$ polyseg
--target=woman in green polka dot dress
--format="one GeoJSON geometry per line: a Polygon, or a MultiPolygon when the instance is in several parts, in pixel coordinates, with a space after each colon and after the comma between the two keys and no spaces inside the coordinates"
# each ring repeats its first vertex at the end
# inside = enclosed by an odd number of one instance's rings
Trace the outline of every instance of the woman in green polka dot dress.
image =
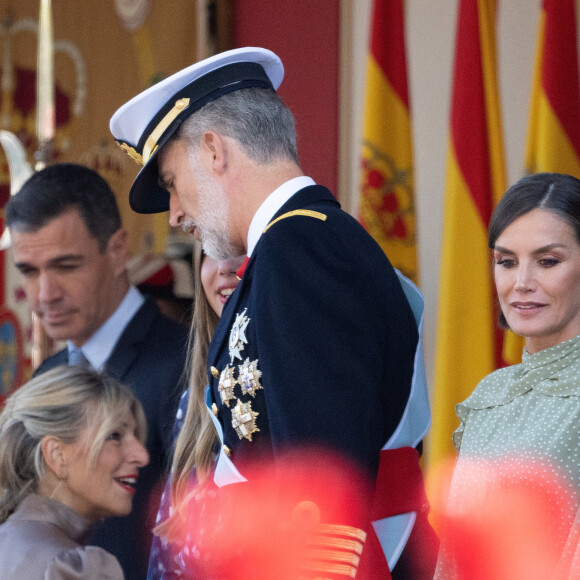
{"type": "Polygon", "coordinates": [[[493,272],[501,311],[500,324],[526,339],[522,363],[495,371],[481,381],[469,398],[455,408],[461,423],[453,435],[454,444],[459,453],[442,519],[442,545],[435,579],[548,578],[580,578],[580,519],[578,514],[580,479],[580,180],[567,175],[543,173],[525,177],[509,189],[498,204],[490,220],[489,245],[493,253],[493,272]]]}

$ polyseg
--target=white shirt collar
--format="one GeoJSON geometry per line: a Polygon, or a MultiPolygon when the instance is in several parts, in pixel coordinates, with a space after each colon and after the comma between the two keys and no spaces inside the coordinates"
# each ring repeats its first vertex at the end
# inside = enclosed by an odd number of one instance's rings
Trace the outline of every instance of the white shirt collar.
{"type": "Polygon", "coordinates": [[[252,220],[248,231],[247,244],[247,256],[251,255],[264,230],[273,217],[284,204],[296,193],[307,186],[316,185],[312,178],[305,176],[301,176],[292,179],[284,183],[275,190],[265,199],[256,212],[252,220]]]}
{"type": "MultiPolygon", "coordinates": [[[[82,347],[82,352],[95,370],[102,370],[121,335],[129,322],[142,305],[145,299],[135,287],[131,286],[121,303],[115,311],[90,338],[82,347]]],[[[66,341],[69,353],[74,346],[70,341],[66,341]]]]}

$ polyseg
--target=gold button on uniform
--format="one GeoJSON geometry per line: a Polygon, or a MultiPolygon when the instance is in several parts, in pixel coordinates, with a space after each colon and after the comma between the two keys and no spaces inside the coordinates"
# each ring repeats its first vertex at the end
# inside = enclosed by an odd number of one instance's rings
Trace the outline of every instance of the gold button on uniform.
{"type": "Polygon", "coordinates": [[[219,371],[213,366],[211,366],[210,369],[211,373],[214,378],[218,378],[219,376],[219,371]]]}
{"type": "Polygon", "coordinates": [[[226,445],[223,445],[223,449],[225,453],[228,457],[231,457],[231,452],[230,448],[226,445]]]}
{"type": "Polygon", "coordinates": [[[214,403],[212,403],[212,411],[217,418],[218,415],[218,408],[216,404],[214,403]]]}

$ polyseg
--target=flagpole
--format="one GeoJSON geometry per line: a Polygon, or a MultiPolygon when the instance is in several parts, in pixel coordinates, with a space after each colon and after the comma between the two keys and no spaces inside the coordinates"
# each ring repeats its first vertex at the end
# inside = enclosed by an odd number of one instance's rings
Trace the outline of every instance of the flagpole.
{"type": "MultiPolygon", "coordinates": [[[[52,160],[55,131],[55,96],[54,73],[53,28],[51,0],[40,0],[38,46],[37,71],[37,103],[36,132],[38,140],[38,149],[35,155],[36,161],[35,169],[40,170],[47,166],[52,160]]],[[[50,351],[50,340],[46,334],[37,315],[33,313],[32,318],[33,331],[32,360],[32,365],[35,369],[48,355],[50,351]]]]}
{"type": "Polygon", "coordinates": [[[37,103],[36,132],[38,140],[38,150],[36,154],[37,163],[36,170],[44,168],[52,159],[52,151],[55,132],[55,99],[54,76],[53,33],[51,0],[40,0],[38,48],[37,71],[37,103]]]}

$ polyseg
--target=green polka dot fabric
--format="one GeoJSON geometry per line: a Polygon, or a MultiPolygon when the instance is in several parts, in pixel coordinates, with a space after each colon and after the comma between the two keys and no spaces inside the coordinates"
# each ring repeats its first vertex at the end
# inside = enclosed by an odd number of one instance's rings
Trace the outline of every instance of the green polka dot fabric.
{"type": "MultiPolygon", "coordinates": [[[[455,408],[461,423],[453,435],[453,442],[459,453],[449,493],[448,510],[451,515],[486,508],[486,498],[500,486],[505,487],[527,485],[548,490],[549,501],[558,507],[554,524],[565,546],[562,559],[568,567],[576,557],[574,567],[579,566],[578,545],[580,522],[578,516],[580,479],[580,336],[531,355],[524,351],[521,364],[497,370],[482,380],[469,398],[455,408]]],[[[454,579],[453,562],[445,562],[445,555],[441,553],[435,578],[454,579]]]]}

